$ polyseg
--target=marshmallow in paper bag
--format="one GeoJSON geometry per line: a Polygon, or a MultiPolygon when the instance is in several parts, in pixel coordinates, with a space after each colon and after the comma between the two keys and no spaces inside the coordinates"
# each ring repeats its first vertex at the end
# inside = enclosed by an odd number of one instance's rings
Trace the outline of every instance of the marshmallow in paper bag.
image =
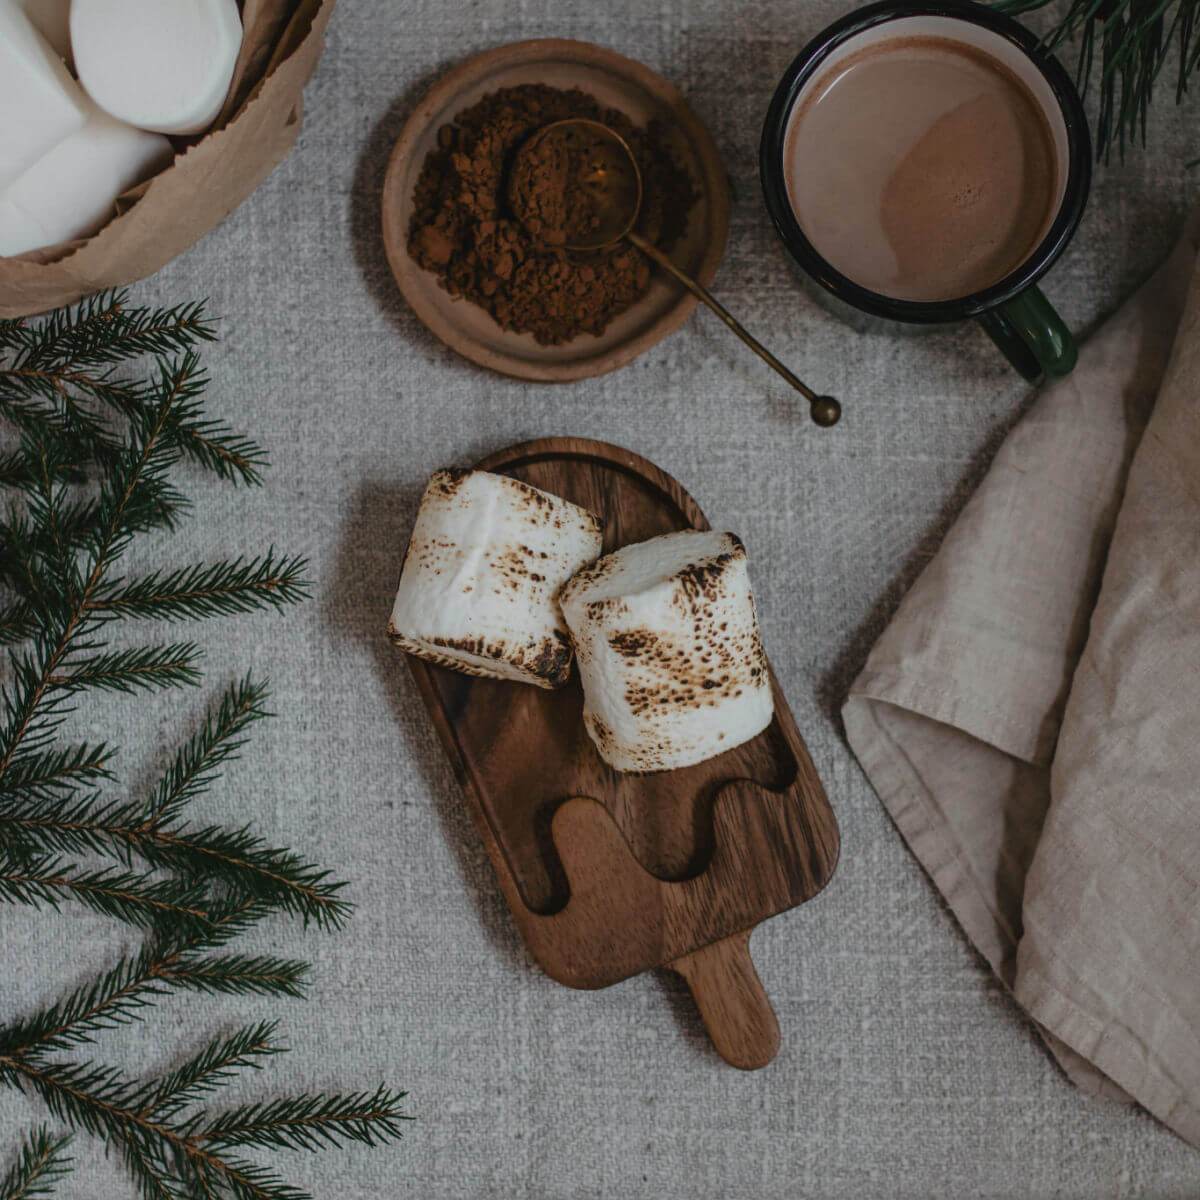
{"type": "Polygon", "coordinates": [[[645,772],[686,767],[704,761],[748,741],[769,725],[774,709],[771,684],[751,591],[744,546],[736,536],[727,533],[687,530],[624,547],[579,572],[563,590],[560,601],[575,647],[584,693],[584,723],[601,756],[618,771],[645,772]]]}
{"type": "Polygon", "coordinates": [[[87,116],[85,98],[60,58],[15,0],[0,0],[0,193],[59,142],[82,127],[87,116]]]}
{"type": "Polygon", "coordinates": [[[188,135],[204,131],[218,116],[230,86],[243,34],[237,0],[71,0],[70,33],[77,74],[85,90],[100,107],[118,119],[141,128],[167,134],[188,135]]]}
{"type": "Polygon", "coordinates": [[[135,128],[113,119],[88,101],[88,117],[83,127],[54,146],[0,195],[0,256],[7,256],[92,235],[112,217],[117,196],[171,162],[174,148],[165,137],[135,128]]]}
{"type": "Polygon", "coordinates": [[[549,690],[564,685],[569,677],[572,651],[556,598],[567,578],[598,556],[603,545],[599,519],[587,510],[510,477],[484,471],[436,471],[425,490],[408,547],[388,631],[389,639],[406,651],[443,667],[471,674],[529,683],[549,690]]]}
{"type": "Polygon", "coordinates": [[[71,57],[69,37],[69,18],[70,0],[17,0],[29,19],[51,46],[59,57],[69,61],[71,57]]]}

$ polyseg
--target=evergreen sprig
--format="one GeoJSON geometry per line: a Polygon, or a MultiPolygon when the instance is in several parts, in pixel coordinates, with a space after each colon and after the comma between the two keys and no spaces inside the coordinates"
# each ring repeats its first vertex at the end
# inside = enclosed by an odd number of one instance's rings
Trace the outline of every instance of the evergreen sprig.
{"type": "Polygon", "coordinates": [[[164,928],[136,954],[122,959],[104,974],[29,1017],[0,1029],[0,1062],[18,1057],[32,1059],[94,1041],[96,1034],[139,1018],[141,1009],[151,1006],[171,989],[224,993],[301,996],[307,963],[263,956],[219,955],[211,954],[261,921],[272,910],[258,902],[245,900],[219,903],[210,913],[206,925],[189,928],[164,928]]]}
{"type": "Polygon", "coordinates": [[[294,603],[303,596],[303,573],[307,565],[306,559],[279,557],[272,549],[264,556],[212,564],[200,564],[172,571],[157,571],[134,581],[121,581],[104,590],[89,606],[92,613],[118,617],[148,617],[173,620],[196,619],[255,611],[265,605],[281,607],[294,603]]]}
{"type": "Polygon", "coordinates": [[[302,1095],[242,1106],[215,1118],[198,1130],[197,1139],[211,1146],[223,1148],[252,1146],[314,1150],[327,1146],[338,1146],[350,1141],[371,1145],[400,1136],[401,1130],[394,1114],[402,1097],[383,1086],[374,1092],[332,1096],[302,1095]]]}
{"type": "Polygon", "coordinates": [[[150,1081],[143,1086],[140,1108],[153,1118],[164,1119],[175,1116],[188,1106],[203,1101],[206,1096],[234,1078],[239,1070],[260,1067],[258,1059],[283,1052],[274,1039],[277,1022],[267,1021],[240,1029],[226,1037],[215,1040],[162,1079],[150,1081]]]}
{"type": "Polygon", "coordinates": [[[56,856],[30,856],[0,847],[0,900],[35,906],[47,906],[56,910],[66,900],[75,900],[96,912],[141,928],[150,928],[166,918],[182,923],[201,923],[207,918],[205,889],[197,884],[173,878],[158,879],[147,873],[112,868],[85,870],[56,856]]]}
{"type": "MultiPolygon", "coordinates": [[[[136,855],[150,866],[173,872],[182,879],[222,882],[233,895],[260,900],[280,910],[327,928],[339,928],[349,916],[352,906],[341,898],[342,883],[328,879],[328,873],[289,851],[269,846],[248,827],[229,829],[213,825],[198,827],[159,817],[144,818],[141,803],[107,801],[98,793],[65,801],[52,797],[30,802],[0,802],[0,830],[11,846],[22,847],[25,853],[113,854],[127,861],[136,855]]],[[[3,859],[0,859],[0,892],[4,887],[3,859]]]]}
{"type": "Polygon", "coordinates": [[[0,806],[5,798],[20,797],[36,800],[54,797],[83,785],[113,778],[107,766],[116,752],[106,744],[82,744],[68,746],[46,753],[33,753],[17,756],[11,762],[0,785],[0,806]]]}
{"type": "MultiPolygon", "coordinates": [[[[143,946],[42,1009],[0,1025],[0,1083],[41,1097],[52,1117],[115,1148],[140,1195],[151,1200],[300,1200],[305,1195],[267,1168],[229,1153],[243,1147],[267,1150],[381,1144],[401,1137],[405,1094],[381,1085],[375,1092],[320,1093],[266,1100],[212,1114],[206,1104],[224,1084],[281,1052],[274,1021],[260,1021],[212,1038],[167,1075],[139,1080],[115,1066],[70,1057],[115,1027],[136,1021],[174,994],[302,997],[309,967],[304,961],[230,949],[229,943],[275,913],[336,930],[351,914],[341,881],[293,850],[269,845],[253,828],[190,821],[187,808],[239,754],[253,725],[268,715],[266,684],[247,677],[232,683],[178,748],[149,794],[121,794],[113,773],[114,745],[67,739],[64,727],[84,697],[107,690],[137,695],[199,683],[200,647],[191,642],[114,649],[104,640],[111,625],[126,619],[196,620],[283,609],[308,595],[304,558],[268,553],[123,576],[118,566],[138,533],[173,528],[191,507],[175,480],[185,463],[223,482],[257,485],[266,459],[261,447],[203,413],[207,379],[195,347],[215,337],[202,303],[160,309],[132,307],[124,293],[109,293],[35,323],[0,321],[0,415],[12,430],[12,443],[0,445],[0,485],[10,496],[0,523],[0,644],[9,646],[6,682],[0,690],[0,902],[50,909],[72,902],[145,931],[143,946]],[[147,356],[150,367],[131,379],[122,369],[147,356]]],[[[68,1167],[65,1138],[38,1128],[22,1144],[0,1186],[0,1200],[43,1197],[68,1167]]]]}
{"type": "Polygon", "coordinates": [[[50,687],[73,692],[91,689],[116,691],[125,693],[199,683],[201,675],[196,665],[201,655],[200,648],[193,643],[175,643],[163,646],[135,648],[70,660],[68,668],[50,677],[50,687]]]}
{"type": "Polygon", "coordinates": [[[0,1182],[0,1200],[35,1200],[51,1196],[57,1179],[68,1172],[71,1160],[64,1152],[71,1140],[70,1134],[54,1138],[46,1127],[37,1127],[23,1142],[11,1167],[0,1182]]]}
{"type": "MultiPolygon", "coordinates": [[[[1044,41],[1052,50],[1077,37],[1079,44],[1076,75],[1079,88],[1085,95],[1098,67],[1099,103],[1093,132],[1097,156],[1106,159],[1115,143],[1123,157],[1127,145],[1146,140],[1148,112],[1164,68],[1174,55],[1176,66],[1172,89],[1177,104],[1185,98],[1190,80],[1200,62],[1200,37],[1196,36],[1200,18],[1200,0],[1069,0],[1044,41]]],[[[998,9],[1019,16],[1043,8],[1058,0],[997,0],[998,9]]]]}

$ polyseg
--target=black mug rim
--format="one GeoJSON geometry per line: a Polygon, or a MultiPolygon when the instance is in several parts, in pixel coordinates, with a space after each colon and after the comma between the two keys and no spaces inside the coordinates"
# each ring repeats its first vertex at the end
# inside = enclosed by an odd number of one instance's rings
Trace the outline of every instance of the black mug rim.
{"type": "Polygon", "coordinates": [[[884,0],[849,13],[814,37],[791,63],[776,89],[764,121],[759,154],[760,180],[768,212],[789,253],[814,281],[837,298],[871,315],[912,323],[942,323],[974,317],[996,308],[1036,283],[1058,259],[1079,226],[1090,188],[1092,149],[1086,116],[1077,89],[1068,73],[1033,32],[1006,15],[967,0],[884,0]],[[840,273],[821,256],[803,232],[790,202],[784,174],[784,152],[788,123],[796,98],[833,50],[851,38],[888,21],[915,16],[933,16],[960,19],[995,32],[1016,46],[1030,59],[1049,85],[1061,110],[1067,134],[1067,178],[1060,207],[1043,240],[1012,272],[988,288],[964,297],[938,301],[914,301],[898,299],[867,289],[840,273]]]}

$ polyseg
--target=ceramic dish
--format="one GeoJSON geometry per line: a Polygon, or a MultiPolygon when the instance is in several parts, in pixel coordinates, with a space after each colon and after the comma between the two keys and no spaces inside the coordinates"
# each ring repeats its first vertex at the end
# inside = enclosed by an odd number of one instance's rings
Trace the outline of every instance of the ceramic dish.
{"type": "Polygon", "coordinates": [[[409,118],[392,153],[382,193],[383,235],[389,263],[403,296],[430,331],[464,357],[503,374],[534,381],[568,381],[599,375],[621,367],[679,327],[697,305],[696,299],[657,271],[647,295],[613,321],[601,336],[584,334],[560,346],[540,346],[531,335],[505,331],[484,310],[467,301],[454,299],[408,256],[406,245],[417,178],[440,128],[489,92],[529,82],[584,90],[605,105],[619,109],[640,127],[656,119],[671,131],[670,143],[694,180],[700,197],[689,213],[687,235],[672,249],[672,260],[709,286],[723,254],[728,228],[729,204],[727,177],[711,137],[676,88],[649,69],[604,47],[567,39],[541,39],[502,46],[461,63],[435,85],[409,118]]]}

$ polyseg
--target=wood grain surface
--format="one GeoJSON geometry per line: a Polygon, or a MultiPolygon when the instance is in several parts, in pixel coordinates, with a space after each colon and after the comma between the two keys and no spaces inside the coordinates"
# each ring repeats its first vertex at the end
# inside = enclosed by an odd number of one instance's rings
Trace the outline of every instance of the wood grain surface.
{"type": "MultiPolygon", "coordinates": [[[[737,1067],[765,1066],[778,1046],[779,1030],[747,951],[749,932],[757,922],[816,896],[832,875],[840,848],[836,822],[783,694],[773,676],[776,716],[765,732],[741,746],[695,767],[647,775],[617,774],[599,757],[582,724],[582,693],[576,672],[565,689],[553,692],[458,674],[409,658],[411,669],[473,810],[513,916],[532,954],[550,977],[574,988],[601,988],[653,967],[670,965],[688,981],[717,1050],[737,1067]]],[[[651,463],[613,445],[558,437],[531,442],[494,454],[477,466],[509,474],[595,511],[604,521],[605,551],[677,529],[709,527],[703,513],[681,486],[651,463]]]]}

